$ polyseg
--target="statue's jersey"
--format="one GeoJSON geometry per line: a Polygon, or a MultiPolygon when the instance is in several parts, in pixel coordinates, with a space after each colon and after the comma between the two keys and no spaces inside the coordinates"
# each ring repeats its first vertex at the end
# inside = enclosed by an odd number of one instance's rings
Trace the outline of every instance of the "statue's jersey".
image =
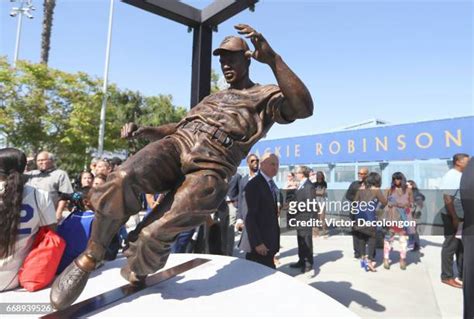
{"type": "Polygon", "coordinates": [[[181,152],[181,161],[184,173],[202,169],[208,169],[217,170],[223,177],[229,177],[233,175],[241,161],[247,155],[251,148],[260,138],[264,137],[274,123],[286,124],[293,121],[284,118],[280,112],[285,98],[277,85],[257,85],[245,90],[228,89],[209,95],[192,109],[178,126],[179,127],[188,122],[201,122],[214,127],[218,127],[233,139],[233,144],[227,147],[215,140],[211,139],[209,134],[201,132],[196,133],[185,128],[179,128],[176,133],[170,136],[178,141],[181,152]]]}

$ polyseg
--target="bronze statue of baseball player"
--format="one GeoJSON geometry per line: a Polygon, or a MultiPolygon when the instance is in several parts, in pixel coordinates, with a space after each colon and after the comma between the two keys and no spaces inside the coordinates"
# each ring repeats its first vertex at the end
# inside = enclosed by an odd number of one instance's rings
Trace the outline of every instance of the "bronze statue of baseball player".
{"type": "Polygon", "coordinates": [[[298,119],[307,118],[313,114],[313,102],[308,89],[272,48],[264,37],[250,26],[241,24],[235,26],[239,33],[249,39],[255,48],[252,53],[243,37],[227,36],[212,54],[219,57],[222,71],[229,88],[210,95],[193,107],[181,122],[154,127],[138,127],[131,122],[122,128],[122,138],[147,138],[152,142],[131,157],[107,178],[107,183],[90,192],[90,199],[96,213],[90,240],[86,249],[54,282],[51,292],[51,302],[55,308],[62,309],[73,303],[81,293],[86,284],[90,274],[103,259],[106,248],[119,229],[129,218],[140,210],[139,193],[167,193],[162,202],[141,224],[125,253],[128,262],[121,272],[122,276],[134,284],[141,284],[146,276],[155,272],[164,266],[169,255],[171,245],[178,234],[203,223],[208,215],[214,212],[225,197],[227,190],[227,182],[255,143],[266,134],[274,123],[286,124],[298,119]],[[279,85],[260,85],[252,82],[249,76],[249,67],[252,59],[270,66],[279,85]]]}

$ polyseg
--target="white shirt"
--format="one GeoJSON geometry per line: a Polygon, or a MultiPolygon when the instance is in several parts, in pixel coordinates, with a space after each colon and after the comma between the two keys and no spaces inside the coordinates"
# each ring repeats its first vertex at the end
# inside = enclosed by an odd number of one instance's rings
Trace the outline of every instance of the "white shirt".
{"type": "Polygon", "coordinates": [[[300,181],[298,189],[304,188],[303,187],[303,186],[306,182],[308,179],[309,178],[305,178],[300,181]]]}
{"type": "Polygon", "coordinates": [[[263,171],[258,172],[263,176],[266,181],[268,186],[269,186],[270,190],[272,190],[272,188],[270,184],[270,181],[272,181],[272,178],[267,176],[264,172],[263,174],[263,171]]]}
{"type": "MultiPolygon", "coordinates": [[[[460,193],[459,188],[460,190],[460,185],[462,174],[463,173],[453,168],[451,169],[443,176],[440,187],[444,195],[448,195],[454,197],[454,206],[456,214],[459,218],[464,218],[464,213],[461,202],[460,193]]],[[[447,210],[443,208],[442,213],[447,214],[447,210]]]]}
{"type": "MultiPolygon", "coordinates": [[[[278,189],[278,188],[272,178],[268,176],[264,173],[261,171],[258,172],[264,177],[264,178],[267,182],[267,184],[271,192],[273,193],[272,187],[270,183],[271,180],[275,185],[277,191],[278,189]]],[[[277,206],[280,207],[281,205],[280,201],[278,199],[279,196],[277,192],[276,194],[273,195],[276,196],[277,206]]]]}
{"type": "Polygon", "coordinates": [[[248,177],[249,175],[248,181],[252,180],[254,177],[258,175],[260,171],[258,171],[253,174],[254,175],[248,174],[248,177]]]}
{"type": "Polygon", "coordinates": [[[35,188],[25,185],[23,192],[23,197],[20,216],[20,222],[13,254],[0,260],[0,291],[8,290],[15,288],[19,285],[18,280],[18,272],[24,260],[30,251],[39,228],[40,227],[56,223],[55,209],[54,205],[49,196],[48,192],[42,190],[36,189],[36,201],[35,198],[35,188]]]}

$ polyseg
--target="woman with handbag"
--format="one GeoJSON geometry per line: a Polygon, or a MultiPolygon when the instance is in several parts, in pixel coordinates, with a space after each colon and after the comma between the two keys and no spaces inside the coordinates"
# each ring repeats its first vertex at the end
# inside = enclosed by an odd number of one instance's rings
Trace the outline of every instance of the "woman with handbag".
{"type": "Polygon", "coordinates": [[[377,220],[376,211],[380,203],[383,205],[387,205],[387,200],[380,190],[381,184],[381,176],[375,172],[371,172],[364,181],[364,187],[360,188],[356,193],[355,200],[358,204],[358,212],[355,219],[354,234],[358,239],[359,247],[359,252],[361,252],[361,267],[365,268],[365,270],[375,272],[376,270],[376,263],[375,259],[376,251],[376,226],[359,226],[359,221],[372,222],[377,220]]]}
{"type": "Polygon", "coordinates": [[[46,226],[54,229],[56,221],[54,204],[49,198],[48,193],[25,185],[25,179],[23,175],[26,164],[26,157],[24,153],[14,148],[5,148],[0,150],[0,292],[18,287],[19,283],[19,278],[18,273],[20,268],[31,249],[37,233],[40,227],[46,226]]]}
{"type": "MultiPolygon", "coordinates": [[[[413,202],[413,195],[412,190],[408,187],[406,178],[402,172],[395,172],[392,176],[391,186],[387,191],[388,204],[384,210],[385,220],[395,223],[409,220],[410,216],[409,216],[413,202]]],[[[407,228],[394,226],[387,229],[384,239],[384,260],[383,264],[385,269],[390,269],[390,261],[389,256],[396,235],[399,235],[400,257],[400,267],[402,270],[406,270],[407,237],[408,230],[407,228]]]]}

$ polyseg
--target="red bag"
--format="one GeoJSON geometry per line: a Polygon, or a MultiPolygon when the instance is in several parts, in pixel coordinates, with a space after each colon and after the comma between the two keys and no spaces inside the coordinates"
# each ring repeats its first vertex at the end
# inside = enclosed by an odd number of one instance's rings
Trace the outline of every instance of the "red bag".
{"type": "Polygon", "coordinates": [[[20,285],[30,292],[42,289],[50,284],[53,280],[67,243],[56,233],[47,227],[41,227],[38,232],[31,251],[25,259],[22,266],[19,271],[19,281],[20,285]]]}

